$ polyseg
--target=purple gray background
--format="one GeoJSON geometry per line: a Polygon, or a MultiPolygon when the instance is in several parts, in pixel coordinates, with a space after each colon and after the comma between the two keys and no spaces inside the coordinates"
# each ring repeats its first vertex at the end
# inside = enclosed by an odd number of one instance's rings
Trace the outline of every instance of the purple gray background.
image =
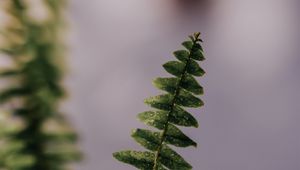
{"type": "Polygon", "coordinates": [[[180,47],[180,43],[192,32],[201,31],[207,60],[201,64],[208,74],[199,81],[205,88],[205,94],[202,98],[206,102],[205,107],[192,111],[200,122],[200,129],[186,128],[185,132],[199,143],[199,147],[177,150],[193,165],[195,170],[300,170],[300,114],[300,45],[300,3],[296,0],[206,0],[199,1],[184,0],[70,0],[70,17],[72,29],[71,40],[71,50],[69,60],[70,70],[66,83],[71,95],[64,107],[76,128],[81,133],[81,146],[85,154],[85,161],[76,167],[80,170],[130,170],[134,168],[118,162],[112,158],[112,152],[124,149],[143,149],[130,138],[131,129],[145,126],[136,119],[136,114],[149,109],[143,102],[145,98],[160,93],[150,83],[157,76],[168,76],[161,66],[164,62],[174,59],[171,53],[180,47]]]}

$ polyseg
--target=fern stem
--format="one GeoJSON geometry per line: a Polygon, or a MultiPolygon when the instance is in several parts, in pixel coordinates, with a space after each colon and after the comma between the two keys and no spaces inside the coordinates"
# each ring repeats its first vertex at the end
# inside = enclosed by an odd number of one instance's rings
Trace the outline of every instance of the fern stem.
{"type": "MultiPolygon", "coordinates": [[[[180,77],[180,79],[177,84],[177,87],[176,87],[174,96],[171,103],[171,107],[169,112],[168,113],[167,119],[165,123],[164,128],[162,133],[161,138],[158,149],[157,150],[155,153],[155,156],[153,170],[158,170],[159,157],[160,157],[161,152],[163,144],[166,138],[166,136],[168,129],[169,124],[170,116],[172,113],[174,109],[175,105],[175,103],[179,95],[181,88],[180,86],[183,81],[184,81],[186,73],[187,73],[187,68],[189,64],[191,61],[192,52],[190,52],[189,56],[183,71],[180,77]]],[[[196,41],[198,37],[196,37],[196,38],[193,42],[193,48],[195,47],[196,41]]]]}

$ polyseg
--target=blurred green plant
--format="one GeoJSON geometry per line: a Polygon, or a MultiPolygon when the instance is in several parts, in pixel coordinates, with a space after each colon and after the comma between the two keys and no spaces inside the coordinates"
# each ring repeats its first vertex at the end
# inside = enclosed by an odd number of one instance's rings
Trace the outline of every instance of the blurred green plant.
{"type": "Polygon", "coordinates": [[[196,147],[198,144],[182,132],[177,126],[198,127],[198,122],[190,113],[182,108],[185,107],[197,108],[203,106],[203,101],[194,95],[199,95],[203,94],[203,88],[199,85],[194,76],[203,76],[205,72],[196,61],[204,61],[203,49],[200,44],[202,41],[199,37],[201,33],[194,33],[194,35],[188,37],[191,39],[182,43],[182,45],[188,50],[179,50],[174,52],[175,57],[180,61],[169,61],[163,65],[164,69],[175,77],[161,78],[157,78],[152,82],[157,88],[168,93],[146,99],[145,103],[156,110],[143,112],[138,115],[138,118],[145,124],[156,128],[161,131],[154,131],[143,129],[136,129],[131,133],[134,140],[149,151],[137,151],[127,150],[114,153],[113,156],[118,160],[125,163],[130,164],[139,169],[144,170],[188,170],[192,169],[192,166],[170,147],[167,145],[173,145],[177,147],[187,147],[192,146],[196,147]]]}
{"type": "Polygon", "coordinates": [[[0,69],[0,77],[8,82],[8,87],[0,91],[0,102],[3,108],[8,107],[8,112],[0,114],[0,169],[9,170],[62,170],[69,169],[70,163],[80,160],[81,155],[76,146],[77,136],[72,129],[64,117],[59,111],[58,107],[61,100],[65,96],[65,92],[60,84],[63,76],[62,63],[64,56],[64,50],[62,29],[64,24],[64,17],[63,13],[65,5],[65,0],[41,0],[37,1],[41,6],[34,6],[27,1],[21,0],[6,0],[2,7],[8,18],[5,28],[1,28],[2,43],[0,49],[3,55],[13,61],[10,67],[0,69]]]}

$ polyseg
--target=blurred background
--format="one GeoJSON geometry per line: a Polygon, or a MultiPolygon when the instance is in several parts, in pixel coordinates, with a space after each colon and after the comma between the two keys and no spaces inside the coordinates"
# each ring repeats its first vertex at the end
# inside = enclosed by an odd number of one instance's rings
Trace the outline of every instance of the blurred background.
{"type": "MultiPolygon", "coordinates": [[[[160,65],[173,59],[172,52],[181,47],[180,43],[190,34],[197,31],[202,32],[203,45],[207,60],[201,64],[208,74],[199,80],[206,92],[202,98],[205,102],[205,107],[192,111],[201,124],[199,129],[188,128],[183,131],[198,142],[199,148],[177,149],[193,166],[195,170],[300,170],[300,123],[300,89],[300,19],[300,1],[294,0],[142,0],[91,0],[87,1],[77,0],[70,0],[68,12],[69,20],[69,55],[67,59],[68,69],[65,84],[70,95],[62,107],[81,137],[80,145],[85,155],[85,160],[76,166],[76,170],[132,170],[131,166],[117,162],[112,157],[113,152],[125,149],[143,149],[130,138],[131,129],[145,126],[136,119],[136,114],[150,109],[142,103],[145,98],[161,93],[150,84],[155,77],[167,75],[160,65]]],[[[8,62],[0,59],[0,67],[8,62]]]]}

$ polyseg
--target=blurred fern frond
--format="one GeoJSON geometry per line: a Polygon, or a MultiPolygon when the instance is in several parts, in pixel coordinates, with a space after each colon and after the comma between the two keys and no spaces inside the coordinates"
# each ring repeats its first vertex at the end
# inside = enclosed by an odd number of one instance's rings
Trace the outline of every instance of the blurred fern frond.
{"type": "Polygon", "coordinates": [[[194,76],[204,76],[205,72],[196,61],[204,61],[203,49],[200,44],[202,41],[199,37],[201,33],[194,33],[189,40],[182,43],[186,50],[179,50],[174,52],[174,56],[180,61],[169,61],[163,65],[164,69],[174,77],[156,78],[153,82],[154,86],[161,90],[165,91],[167,93],[146,99],[145,103],[155,109],[138,114],[138,118],[144,123],[158,129],[158,131],[153,131],[145,129],[134,129],[131,135],[135,141],[148,150],[149,151],[137,151],[127,150],[114,153],[113,156],[118,160],[125,163],[130,164],[139,169],[144,170],[189,170],[193,168],[187,161],[169,146],[170,145],[181,147],[197,146],[196,142],[182,132],[177,126],[194,127],[198,127],[198,121],[187,111],[183,107],[197,108],[203,106],[203,101],[194,95],[203,95],[203,88],[199,85],[194,76]]]}
{"type": "Polygon", "coordinates": [[[45,0],[35,1],[39,6],[29,3],[32,1],[16,0],[6,0],[2,8],[8,19],[4,26],[0,32],[2,44],[0,44],[1,53],[11,61],[11,65],[6,68],[0,68],[0,74],[1,80],[7,80],[9,85],[0,89],[0,99],[3,109],[8,107],[4,121],[0,121],[0,169],[11,170],[64,170],[68,169],[69,163],[79,160],[81,155],[76,146],[77,136],[63,116],[59,111],[59,103],[65,95],[65,91],[60,83],[63,77],[62,62],[64,58],[64,49],[62,27],[64,24],[64,18],[63,11],[65,4],[65,0],[45,0]],[[10,120],[18,120],[21,126],[11,127],[6,122],[10,120]]]}

